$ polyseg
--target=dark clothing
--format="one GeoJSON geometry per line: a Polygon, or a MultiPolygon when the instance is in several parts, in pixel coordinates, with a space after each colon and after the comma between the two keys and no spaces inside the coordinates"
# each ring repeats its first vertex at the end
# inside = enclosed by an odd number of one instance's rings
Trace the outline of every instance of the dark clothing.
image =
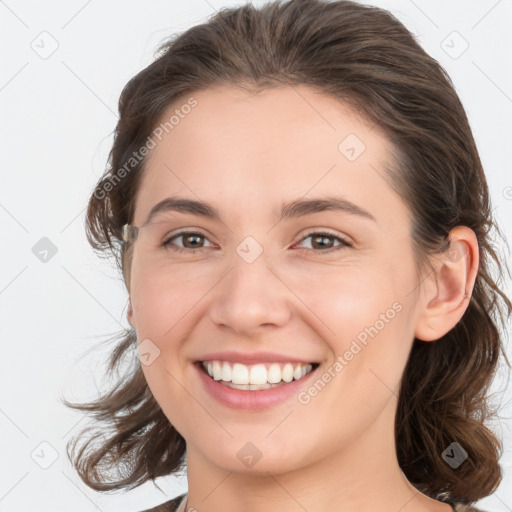
{"type": "MultiPolygon", "coordinates": [[[[153,508],[141,512],[177,512],[178,508],[183,500],[183,505],[185,505],[186,497],[186,493],[183,494],[164,503],[153,508]]],[[[450,500],[446,498],[438,498],[439,500],[450,504],[455,512],[487,512],[468,504],[464,504],[459,502],[455,502],[450,500]]],[[[188,512],[187,510],[182,512],[188,512]]]]}

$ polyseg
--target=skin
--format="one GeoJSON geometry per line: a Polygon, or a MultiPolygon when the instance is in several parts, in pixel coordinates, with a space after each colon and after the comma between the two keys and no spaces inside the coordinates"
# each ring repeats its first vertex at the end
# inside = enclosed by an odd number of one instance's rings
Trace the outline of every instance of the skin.
{"type": "MultiPolygon", "coordinates": [[[[395,454],[394,423],[400,381],[414,337],[432,343],[454,327],[466,310],[478,267],[478,249],[475,234],[462,225],[452,230],[453,248],[461,257],[433,257],[434,272],[421,277],[413,257],[410,210],[383,177],[391,145],[382,132],[343,103],[306,86],[276,88],[256,94],[226,84],[193,95],[199,104],[151,151],[136,199],[134,225],[143,224],[152,206],[172,193],[209,202],[221,212],[223,223],[181,213],[173,213],[173,234],[186,227],[204,232],[203,251],[192,255],[172,253],[162,247],[143,247],[142,236],[135,243],[130,278],[129,322],[136,329],[139,341],[149,339],[161,352],[152,364],[142,366],[148,385],[167,417],[187,441],[189,505],[201,512],[324,511],[414,512],[451,510],[450,506],[426,497],[411,486],[401,471],[395,454]],[[263,412],[233,410],[211,399],[191,364],[202,355],[222,350],[248,352],[271,351],[321,362],[320,375],[345,353],[359,333],[376,322],[396,302],[402,308],[307,405],[294,398],[263,412]],[[377,222],[339,211],[322,212],[277,223],[274,217],[284,203],[296,199],[330,196],[335,192],[370,212],[377,222]],[[350,241],[353,245],[328,254],[308,236],[314,227],[350,241]],[[337,148],[348,134],[356,134],[366,148],[355,161],[349,161],[337,148]],[[265,251],[249,265],[235,250],[248,235],[253,237],[265,251]],[[261,451],[261,459],[250,468],[243,466],[236,453],[249,441],[261,451]]],[[[176,238],[176,246],[193,247],[184,238],[176,238]]],[[[326,240],[332,248],[341,243],[335,238],[326,240]]]]}

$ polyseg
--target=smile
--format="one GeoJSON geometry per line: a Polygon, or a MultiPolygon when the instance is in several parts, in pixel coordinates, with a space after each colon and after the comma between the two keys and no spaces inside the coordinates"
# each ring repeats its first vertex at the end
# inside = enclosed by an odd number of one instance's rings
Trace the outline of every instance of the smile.
{"type": "Polygon", "coordinates": [[[262,363],[250,365],[217,360],[203,361],[200,364],[204,372],[212,379],[228,387],[236,389],[257,391],[284,385],[293,381],[298,381],[314,370],[319,365],[316,363],[293,363],[289,362],[277,363],[262,363]]]}

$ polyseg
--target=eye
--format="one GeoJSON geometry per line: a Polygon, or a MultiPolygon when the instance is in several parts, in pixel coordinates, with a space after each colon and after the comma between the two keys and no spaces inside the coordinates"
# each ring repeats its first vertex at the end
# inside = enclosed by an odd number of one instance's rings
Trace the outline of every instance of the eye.
{"type": "Polygon", "coordinates": [[[330,253],[347,247],[352,247],[352,243],[339,236],[326,232],[312,232],[304,237],[299,243],[301,243],[310,238],[311,238],[311,244],[310,250],[321,249],[314,252],[330,253]],[[336,240],[340,242],[338,246],[333,246],[333,242],[330,240],[336,240]]]}
{"type": "MultiPolygon", "coordinates": [[[[183,252],[194,253],[198,250],[204,249],[209,246],[200,246],[208,240],[206,236],[200,232],[184,231],[172,236],[162,243],[163,246],[177,252],[183,252]],[[176,245],[174,241],[181,238],[183,246],[176,245]]],[[[351,243],[343,238],[328,232],[312,232],[301,239],[300,244],[311,237],[311,246],[306,250],[312,250],[316,252],[329,253],[348,247],[352,247],[351,243]],[[338,241],[339,245],[333,245],[334,241],[338,241]]],[[[209,241],[211,247],[215,247],[209,241]]]]}
{"type": "Polygon", "coordinates": [[[198,250],[205,248],[200,245],[200,244],[207,240],[206,236],[201,233],[197,232],[184,231],[174,235],[165,241],[162,245],[174,251],[179,252],[185,252],[183,251],[194,253],[198,250]],[[182,237],[183,241],[184,247],[181,247],[174,244],[173,241],[182,237]],[[188,243],[191,245],[187,247],[188,243]]]}

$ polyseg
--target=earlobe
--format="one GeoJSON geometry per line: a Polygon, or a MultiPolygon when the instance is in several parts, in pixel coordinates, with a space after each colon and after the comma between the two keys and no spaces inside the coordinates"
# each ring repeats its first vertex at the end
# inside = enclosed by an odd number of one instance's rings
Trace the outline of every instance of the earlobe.
{"type": "Polygon", "coordinates": [[[443,254],[434,256],[432,261],[434,269],[424,282],[424,292],[421,296],[419,306],[421,310],[415,329],[415,337],[424,341],[434,341],[440,338],[452,329],[461,319],[468,306],[478,271],[479,261],[479,250],[478,243],[475,233],[469,228],[465,226],[457,226],[451,230],[449,237],[450,243],[449,249],[443,254]]]}

